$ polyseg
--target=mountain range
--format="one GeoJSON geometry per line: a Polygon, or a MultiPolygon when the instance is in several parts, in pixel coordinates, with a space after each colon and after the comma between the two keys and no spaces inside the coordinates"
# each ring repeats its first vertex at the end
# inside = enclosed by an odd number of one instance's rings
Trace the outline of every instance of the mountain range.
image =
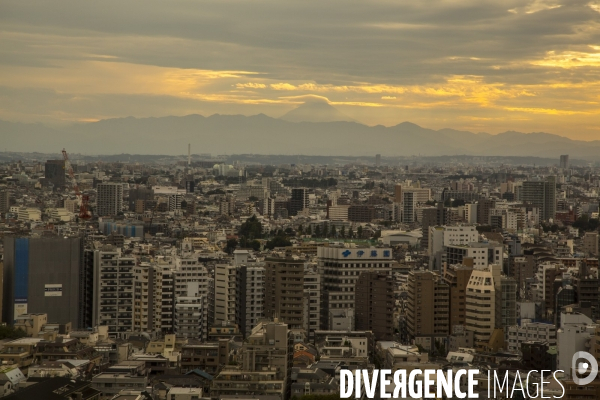
{"type": "Polygon", "coordinates": [[[325,106],[302,106],[278,119],[261,114],[252,116],[215,114],[208,117],[197,115],[138,118],[130,117],[100,120],[96,122],[74,124],[60,129],[43,125],[0,121],[0,151],[31,152],[59,152],[63,147],[72,153],[95,154],[185,154],[190,142],[194,153],[231,154],[272,154],[341,155],[372,156],[377,153],[386,156],[430,156],[453,155],[557,157],[561,154],[570,154],[572,158],[593,160],[600,159],[600,141],[578,141],[548,133],[524,133],[509,131],[495,135],[448,129],[432,130],[407,122],[388,127],[380,125],[370,126],[347,120],[340,121],[335,118],[350,119],[328,104],[325,106]],[[316,114],[317,121],[305,121],[316,114]],[[315,109],[322,112],[310,112],[315,109]]]}

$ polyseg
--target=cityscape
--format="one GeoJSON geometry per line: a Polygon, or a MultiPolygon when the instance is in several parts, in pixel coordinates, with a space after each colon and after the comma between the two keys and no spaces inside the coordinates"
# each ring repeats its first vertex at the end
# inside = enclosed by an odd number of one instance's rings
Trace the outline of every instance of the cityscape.
{"type": "MultiPolygon", "coordinates": [[[[597,163],[578,162],[563,154],[549,165],[500,164],[494,159],[397,162],[380,156],[338,164],[271,164],[243,161],[229,164],[209,155],[192,155],[189,145],[187,160],[135,162],[87,160],[82,156],[70,156],[65,149],[53,159],[25,158],[0,164],[2,187],[0,194],[3,274],[2,295],[3,346],[0,352],[7,396],[50,392],[69,381],[71,396],[110,399],[120,396],[145,396],[152,399],[213,398],[291,399],[306,396],[339,396],[339,370],[381,368],[393,370],[480,368],[482,382],[488,371],[561,370],[566,398],[580,398],[581,387],[569,383],[573,353],[587,351],[600,358],[600,279],[598,275],[600,170],[597,163]]],[[[544,389],[558,397],[562,389],[557,383],[544,389]]],[[[593,383],[593,396],[600,394],[600,385],[593,383]]]]}
{"type": "Polygon", "coordinates": [[[77,0],[1,0],[0,9],[0,398],[8,400],[146,400],[537,399],[600,400],[600,0],[504,0],[339,1],[335,0],[104,0],[97,3],[77,0]]]}

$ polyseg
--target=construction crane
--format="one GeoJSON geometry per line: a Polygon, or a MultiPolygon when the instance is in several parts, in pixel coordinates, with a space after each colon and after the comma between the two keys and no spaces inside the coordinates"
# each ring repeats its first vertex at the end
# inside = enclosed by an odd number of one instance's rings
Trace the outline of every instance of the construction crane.
{"type": "Polygon", "coordinates": [[[91,218],[91,216],[88,210],[89,196],[87,195],[83,195],[80,191],[76,180],[74,174],[73,169],[68,157],[66,150],[63,148],[62,152],[65,163],[65,167],[73,184],[73,188],[75,192],[76,196],[80,203],[79,218],[84,220],[91,218]]]}

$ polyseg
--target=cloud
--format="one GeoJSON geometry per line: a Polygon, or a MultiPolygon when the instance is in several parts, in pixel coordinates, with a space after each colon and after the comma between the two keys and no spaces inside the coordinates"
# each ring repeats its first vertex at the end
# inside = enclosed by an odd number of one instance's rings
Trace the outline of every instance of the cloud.
{"type": "Polygon", "coordinates": [[[346,2],[256,0],[252,2],[238,0],[176,1],[145,0],[89,2],[75,0],[33,1],[4,0],[0,17],[0,84],[13,91],[14,104],[5,97],[0,108],[0,118],[36,121],[52,119],[72,120],[133,115],[181,115],[188,112],[210,112],[278,115],[308,98],[320,98],[369,123],[394,124],[406,119],[429,126],[468,128],[467,122],[489,123],[490,130],[501,130],[502,116],[508,112],[521,118],[510,128],[525,130],[548,126],[555,132],[574,136],[598,133],[592,120],[580,121],[595,111],[600,86],[598,2],[586,0],[505,0],[449,0],[346,2]],[[36,101],[31,89],[44,94],[36,101]]]}

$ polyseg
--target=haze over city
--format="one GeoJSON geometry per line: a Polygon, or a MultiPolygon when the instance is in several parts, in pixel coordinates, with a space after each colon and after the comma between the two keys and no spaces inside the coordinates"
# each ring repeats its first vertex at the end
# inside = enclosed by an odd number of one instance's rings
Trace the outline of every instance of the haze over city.
{"type": "MultiPolygon", "coordinates": [[[[578,140],[596,140],[599,136],[600,3],[594,0],[561,2],[549,0],[517,1],[479,1],[471,0],[403,2],[312,1],[294,2],[269,1],[162,1],[36,2],[3,1],[0,7],[0,119],[7,122],[42,123],[54,129],[73,124],[113,118],[227,114],[265,114],[276,119],[305,103],[319,102],[334,106],[345,119],[371,126],[380,124],[390,126],[407,121],[432,129],[449,128],[495,134],[507,131],[547,132],[578,140]]],[[[11,129],[1,129],[0,135],[11,135],[11,129]]],[[[263,152],[271,151],[267,142],[263,152]]]]}

